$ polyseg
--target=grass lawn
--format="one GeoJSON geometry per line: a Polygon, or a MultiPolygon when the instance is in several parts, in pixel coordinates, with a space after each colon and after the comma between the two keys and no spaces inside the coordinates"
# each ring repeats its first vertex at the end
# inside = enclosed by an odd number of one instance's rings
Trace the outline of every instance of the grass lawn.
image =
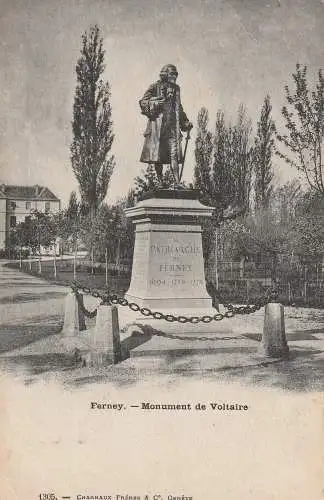
{"type": "MultiPolygon", "coordinates": [[[[207,288],[208,292],[211,297],[220,297],[221,302],[227,302],[235,304],[243,304],[248,303],[252,304],[264,296],[267,287],[252,279],[248,298],[246,288],[246,282],[243,280],[238,282],[234,285],[231,281],[220,282],[220,287],[217,291],[213,285],[207,283],[207,288]]],[[[53,260],[46,259],[42,260],[42,271],[40,275],[39,270],[39,266],[37,258],[31,262],[32,269],[30,272],[30,264],[27,260],[22,262],[22,271],[29,274],[43,278],[52,283],[70,286],[74,280],[72,259],[57,260],[57,274],[55,278],[54,273],[54,267],[53,260]]],[[[106,277],[104,264],[95,264],[94,271],[94,275],[88,261],[83,262],[78,259],[76,278],[77,282],[92,289],[97,289],[102,290],[106,289],[106,277]]],[[[302,295],[302,289],[297,289],[298,294],[291,301],[279,285],[279,300],[284,306],[311,307],[320,309],[324,309],[324,295],[319,293],[308,297],[306,301],[302,295]]],[[[108,269],[108,288],[111,293],[116,293],[122,296],[128,290],[130,282],[131,275],[130,271],[119,271],[108,269]]],[[[12,261],[8,266],[19,270],[19,261],[12,261]]]]}
{"type": "MultiPolygon", "coordinates": [[[[54,273],[54,269],[53,260],[42,260],[42,271],[40,275],[37,260],[32,261],[30,272],[29,262],[23,260],[22,267],[22,272],[43,278],[52,283],[70,286],[74,280],[73,269],[73,260],[57,260],[57,273],[55,278],[54,273]]],[[[104,266],[96,267],[93,274],[88,266],[78,264],[77,269],[76,278],[77,282],[92,289],[106,289],[106,278],[104,266]]],[[[108,270],[108,290],[114,293],[124,294],[128,289],[130,282],[130,273],[120,272],[118,276],[117,271],[112,271],[108,270]]],[[[12,268],[19,269],[19,261],[8,263],[7,265],[12,268]]]]}

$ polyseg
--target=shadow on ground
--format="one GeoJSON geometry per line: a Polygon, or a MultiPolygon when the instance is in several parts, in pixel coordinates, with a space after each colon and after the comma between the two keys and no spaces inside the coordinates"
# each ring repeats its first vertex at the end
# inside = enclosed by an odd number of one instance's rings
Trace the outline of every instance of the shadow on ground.
{"type": "Polygon", "coordinates": [[[277,388],[289,391],[301,392],[312,391],[322,391],[324,388],[324,359],[320,355],[322,351],[314,349],[302,349],[298,348],[298,350],[290,350],[290,354],[288,359],[269,363],[266,360],[258,365],[241,367],[224,367],[219,370],[219,374],[224,376],[229,381],[241,381],[248,385],[253,386],[277,388]]]}
{"type": "MultiPolygon", "coordinates": [[[[35,282],[31,281],[21,281],[18,283],[14,283],[14,285],[11,281],[13,280],[10,280],[10,282],[3,282],[1,285],[2,290],[9,289],[11,289],[15,287],[24,288],[22,287],[35,288],[36,285],[38,289],[39,288],[48,288],[54,285],[48,282],[40,282],[40,281],[35,284],[35,282]]],[[[61,285],[67,287],[66,283],[61,285]]]]}
{"type": "Polygon", "coordinates": [[[0,364],[8,372],[15,373],[19,372],[34,376],[37,375],[42,375],[49,372],[55,373],[74,369],[77,365],[73,356],[51,353],[39,355],[20,355],[4,358],[1,359],[0,364]]]}
{"type": "Polygon", "coordinates": [[[215,361],[215,355],[169,355],[153,358],[128,359],[118,364],[94,370],[86,367],[82,367],[72,352],[70,355],[60,354],[19,355],[8,356],[0,358],[0,364],[6,371],[23,375],[26,384],[38,381],[44,374],[49,374],[62,383],[70,387],[82,387],[97,383],[104,383],[111,382],[118,386],[133,386],[140,380],[156,379],[163,376],[169,376],[168,383],[177,384],[183,379],[193,378],[197,380],[202,380],[239,383],[246,386],[254,386],[272,388],[289,391],[300,392],[323,391],[323,359],[321,350],[310,348],[292,348],[288,360],[256,360],[256,356],[250,355],[250,362],[241,367],[235,358],[228,358],[228,364],[219,367],[215,361]]]}
{"type": "Polygon", "coordinates": [[[33,316],[27,319],[25,319],[23,324],[19,323],[14,323],[2,324],[0,334],[0,353],[11,351],[25,346],[51,335],[58,333],[62,328],[63,324],[61,314],[47,316],[41,315],[33,316]]]}
{"type": "MultiPolygon", "coordinates": [[[[318,340],[316,336],[313,335],[323,334],[324,332],[323,328],[320,329],[299,330],[291,331],[286,333],[286,338],[288,342],[291,341],[301,341],[305,340],[309,341],[314,340],[314,341],[318,340]]],[[[255,333],[243,333],[244,337],[250,338],[250,339],[258,341],[261,341],[262,335],[263,334],[255,333]]]]}
{"type": "Polygon", "coordinates": [[[39,301],[55,299],[64,297],[67,294],[64,292],[49,291],[47,292],[37,293],[33,292],[33,293],[28,292],[15,294],[10,296],[0,298],[0,304],[10,304],[39,301]]]}

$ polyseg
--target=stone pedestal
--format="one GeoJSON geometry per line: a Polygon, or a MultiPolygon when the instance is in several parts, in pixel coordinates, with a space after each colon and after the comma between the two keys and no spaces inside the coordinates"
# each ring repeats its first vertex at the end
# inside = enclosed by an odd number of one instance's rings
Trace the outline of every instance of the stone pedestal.
{"type": "MultiPolygon", "coordinates": [[[[65,309],[64,322],[62,332],[63,337],[73,337],[79,335],[79,332],[86,329],[84,316],[75,294],[74,292],[70,292],[66,297],[65,302],[65,309]]],[[[83,303],[83,296],[79,294],[79,301],[83,303]]]]}
{"type": "Polygon", "coordinates": [[[86,330],[85,320],[81,305],[83,305],[83,295],[81,294],[77,298],[75,292],[71,292],[66,296],[65,303],[65,308],[64,321],[60,343],[68,353],[77,350],[83,351],[89,348],[86,336],[81,335],[82,332],[86,330]]]}
{"type": "Polygon", "coordinates": [[[206,290],[201,232],[201,226],[202,220],[211,216],[213,209],[203,205],[198,201],[196,192],[192,190],[162,190],[156,192],[149,198],[139,202],[136,206],[125,210],[126,216],[132,220],[136,227],[136,233],[131,282],[126,298],[142,307],[149,308],[154,311],[160,311],[180,315],[193,315],[215,314],[216,310],[212,306],[212,300],[206,290]]]}
{"type": "Polygon", "coordinates": [[[118,310],[116,306],[100,305],[97,311],[96,324],[91,336],[91,362],[96,365],[113,364],[119,362],[121,359],[121,349],[119,328],[118,315],[118,310]]]}
{"type": "Polygon", "coordinates": [[[278,358],[284,358],[288,356],[289,350],[287,343],[285,334],[284,311],[284,306],[279,303],[269,303],[265,306],[264,327],[259,353],[264,356],[278,358]]]}

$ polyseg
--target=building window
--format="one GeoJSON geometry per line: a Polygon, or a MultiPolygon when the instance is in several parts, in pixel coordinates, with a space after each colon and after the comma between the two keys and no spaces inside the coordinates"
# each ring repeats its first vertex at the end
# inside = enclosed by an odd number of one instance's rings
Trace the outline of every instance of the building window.
{"type": "Polygon", "coordinates": [[[10,225],[11,229],[12,227],[16,227],[16,216],[10,216],[10,225]]]}
{"type": "Polygon", "coordinates": [[[31,209],[31,203],[32,202],[28,201],[26,203],[26,209],[29,210],[31,209]]]}
{"type": "Polygon", "coordinates": [[[13,210],[17,209],[16,208],[16,203],[14,202],[10,202],[10,208],[13,210]]]}
{"type": "Polygon", "coordinates": [[[45,202],[45,212],[49,212],[50,210],[50,202],[45,202]]]}

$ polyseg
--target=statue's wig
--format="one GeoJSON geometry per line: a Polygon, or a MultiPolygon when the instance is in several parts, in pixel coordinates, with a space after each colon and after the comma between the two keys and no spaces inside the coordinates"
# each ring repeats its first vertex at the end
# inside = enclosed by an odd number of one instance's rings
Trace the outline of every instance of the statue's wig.
{"type": "Polygon", "coordinates": [[[163,66],[160,72],[160,77],[163,81],[164,80],[166,79],[168,75],[171,71],[177,74],[178,77],[178,72],[176,66],[172,64],[168,64],[163,66]]]}

